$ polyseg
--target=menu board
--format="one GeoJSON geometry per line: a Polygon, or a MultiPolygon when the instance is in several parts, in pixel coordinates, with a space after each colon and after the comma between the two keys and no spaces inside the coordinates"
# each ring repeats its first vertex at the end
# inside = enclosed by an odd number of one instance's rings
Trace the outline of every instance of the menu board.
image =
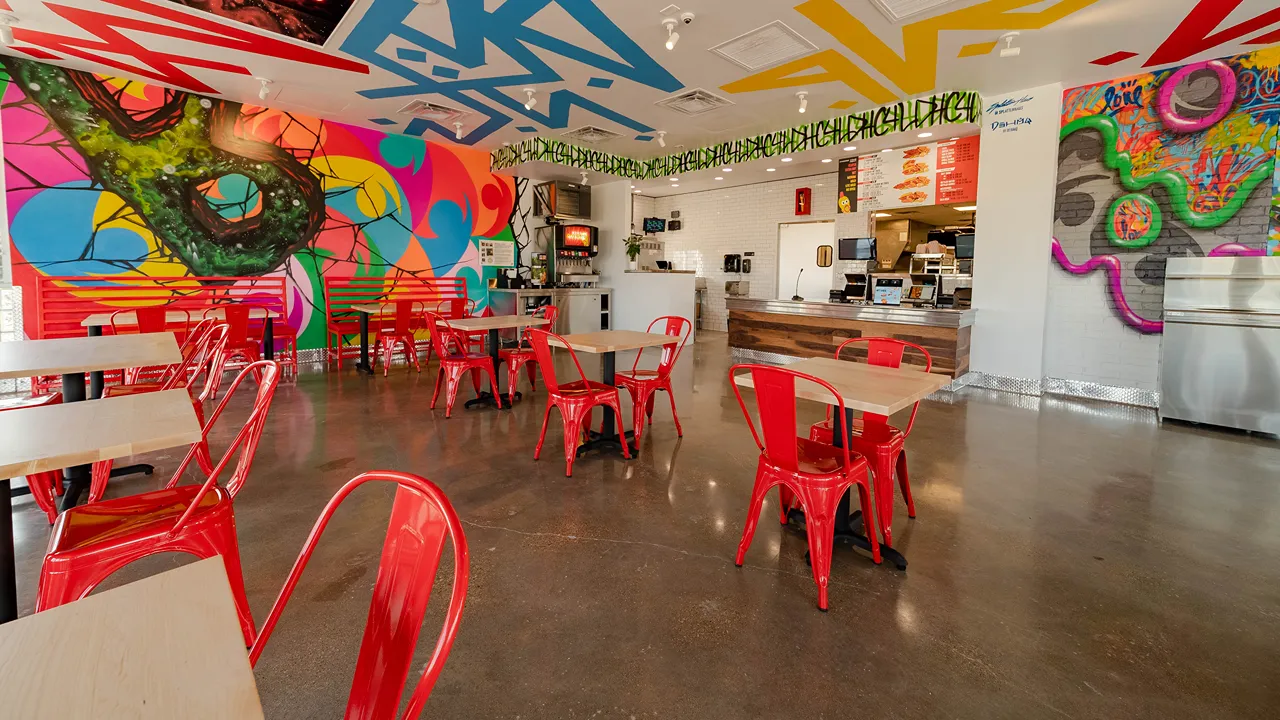
{"type": "Polygon", "coordinates": [[[837,212],[843,214],[857,212],[858,188],[858,157],[839,160],[839,178],[837,202],[837,212]]]}
{"type": "Polygon", "coordinates": [[[857,208],[864,210],[874,210],[976,201],[978,153],[978,135],[939,143],[927,143],[859,157],[857,164],[857,208]]]}

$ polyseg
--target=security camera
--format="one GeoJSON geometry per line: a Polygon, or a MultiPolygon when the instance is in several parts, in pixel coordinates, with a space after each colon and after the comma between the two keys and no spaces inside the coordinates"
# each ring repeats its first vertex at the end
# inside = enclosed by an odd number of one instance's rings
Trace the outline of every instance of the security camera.
{"type": "Polygon", "coordinates": [[[691,25],[695,18],[695,14],[692,12],[683,12],[680,17],[681,22],[686,25],[691,25]]]}

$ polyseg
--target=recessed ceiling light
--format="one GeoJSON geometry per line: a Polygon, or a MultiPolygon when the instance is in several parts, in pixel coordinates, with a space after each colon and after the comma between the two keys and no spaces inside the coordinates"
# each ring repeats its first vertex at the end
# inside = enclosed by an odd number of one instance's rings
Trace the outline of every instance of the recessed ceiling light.
{"type": "Polygon", "coordinates": [[[832,161],[832,159],[828,158],[826,158],[821,161],[823,163],[831,163],[832,161]]]}
{"type": "Polygon", "coordinates": [[[669,187],[675,188],[680,186],[677,184],[673,184],[669,187]]]}
{"type": "Polygon", "coordinates": [[[634,193],[638,194],[642,193],[642,191],[638,189],[636,189],[635,191],[634,189],[634,193]]]}
{"type": "Polygon", "coordinates": [[[928,132],[923,132],[918,135],[919,138],[927,138],[932,137],[932,133],[928,132]]]}
{"type": "Polygon", "coordinates": [[[676,177],[672,177],[668,179],[672,182],[678,182],[680,178],[676,177]]]}
{"type": "Polygon", "coordinates": [[[722,167],[722,172],[732,172],[732,168],[730,167],[724,167],[723,169],[722,167]]]}
{"type": "Polygon", "coordinates": [[[884,149],[880,152],[884,153],[888,153],[893,152],[893,149],[884,149]]]}
{"type": "Polygon", "coordinates": [[[766,171],[769,172],[774,172],[777,170],[774,168],[767,168],[766,171]]]}
{"type": "Polygon", "coordinates": [[[892,215],[888,213],[878,212],[874,214],[874,217],[879,218],[885,218],[892,217],[892,215]]]}
{"type": "Polygon", "coordinates": [[[783,158],[782,157],[781,162],[787,163],[785,162],[791,162],[792,160],[792,158],[786,157],[787,158],[783,158]]]}
{"type": "Polygon", "coordinates": [[[966,212],[975,211],[978,209],[976,205],[971,206],[958,206],[954,207],[955,211],[966,212]]]}
{"type": "Polygon", "coordinates": [[[857,150],[856,146],[847,146],[841,149],[845,152],[851,152],[857,150]]]}
{"type": "Polygon", "coordinates": [[[724,177],[718,176],[714,178],[717,181],[722,181],[724,177]]]}

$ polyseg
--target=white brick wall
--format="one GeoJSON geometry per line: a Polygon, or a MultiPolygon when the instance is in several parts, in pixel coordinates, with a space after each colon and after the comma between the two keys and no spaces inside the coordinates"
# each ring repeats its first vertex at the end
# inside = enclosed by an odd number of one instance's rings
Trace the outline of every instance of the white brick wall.
{"type": "Polygon", "coordinates": [[[1161,335],[1141,334],[1120,320],[1110,304],[1107,273],[1100,271],[1084,277],[1071,274],[1055,266],[1050,269],[1045,345],[1044,376],[1154,391],[1159,389],[1161,335]]]}
{"type": "Polygon", "coordinates": [[[768,299],[776,297],[777,251],[780,224],[810,220],[830,220],[835,218],[837,173],[833,173],[657,198],[656,211],[650,214],[670,220],[671,210],[680,210],[683,226],[680,231],[662,233],[666,244],[666,256],[679,269],[692,269],[707,280],[707,297],[703,312],[704,329],[727,331],[724,284],[727,279],[750,281],[750,297],[768,299]],[[754,252],[752,273],[739,276],[723,273],[723,254],[754,252]],[[812,188],[813,215],[797,217],[794,213],[795,190],[802,187],[812,188]]]}

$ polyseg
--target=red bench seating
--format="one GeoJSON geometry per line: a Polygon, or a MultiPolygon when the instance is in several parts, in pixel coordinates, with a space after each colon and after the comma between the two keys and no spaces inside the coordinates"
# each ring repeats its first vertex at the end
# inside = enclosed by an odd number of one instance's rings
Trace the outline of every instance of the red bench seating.
{"type": "MultiPolygon", "coordinates": [[[[420,278],[412,276],[388,277],[364,277],[325,275],[323,279],[326,322],[326,363],[340,363],[345,359],[359,358],[359,344],[350,342],[359,336],[359,312],[350,309],[355,305],[390,302],[403,300],[423,302],[432,312],[442,303],[448,303],[441,313],[447,317],[465,317],[468,300],[465,279],[460,277],[442,277],[420,278]]],[[[375,317],[370,318],[370,333],[376,333],[382,324],[392,322],[394,313],[388,313],[385,320],[375,317]]]]}

